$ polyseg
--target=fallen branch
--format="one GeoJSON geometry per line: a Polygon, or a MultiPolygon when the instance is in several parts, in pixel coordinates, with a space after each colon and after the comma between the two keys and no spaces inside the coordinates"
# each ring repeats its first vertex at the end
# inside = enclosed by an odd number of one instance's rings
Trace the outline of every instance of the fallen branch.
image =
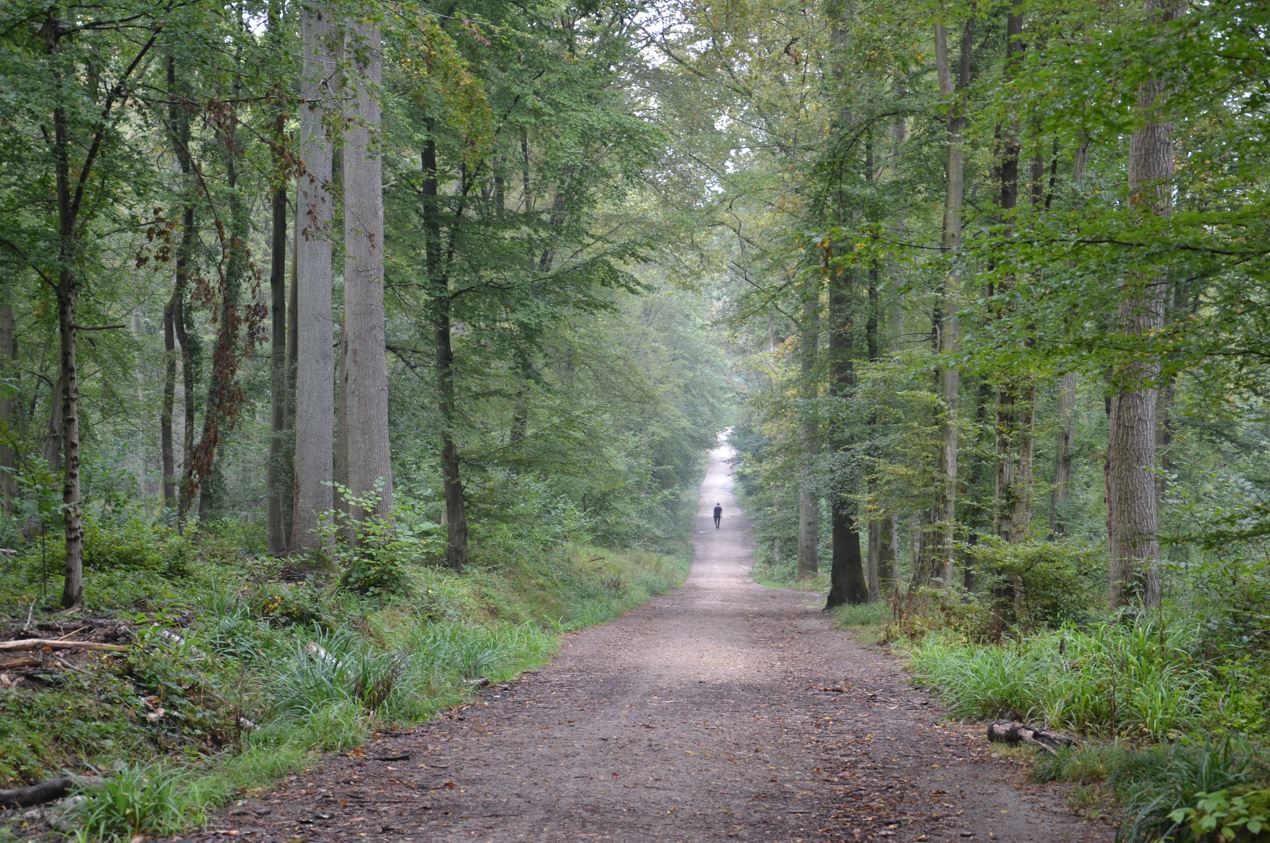
{"type": "Polygon", "coordinates": [[[73,779],[67,776],[63,776],[31,786],[6,790],[0,790],[0,807],[16,807],[21,808],[34,806],[59,799],[67,795],[74,783],[73,779]]]}
{"type": "Polygon", "coordinates": [[[42,659],[35,656],[17,656],[4,659],[0,659],[0,670],[30,667],[37,667],[42,665],[42,659]]]}
{"type": "Polygon", "coordinates": [[[78,641],[55,639],[23,639],[19,640],[0,642],[0,651],[21,651],[45,649],[77,649],[92,650],[125,651],[129,648],[124,645],[112,644],[90,641],[78,641]]]}
{"type": "Polygon", "coordinates": [[[1076,745],[1077,741],[1069,736],[1047,730],[1030,727],[1025,724],[1012,721],[998,721],[988,725],[987,736],[990,741],[1011,744],[1028,743],[1039,747],[1051,753],[1056,753],[1059,747],[1076,745]]]}

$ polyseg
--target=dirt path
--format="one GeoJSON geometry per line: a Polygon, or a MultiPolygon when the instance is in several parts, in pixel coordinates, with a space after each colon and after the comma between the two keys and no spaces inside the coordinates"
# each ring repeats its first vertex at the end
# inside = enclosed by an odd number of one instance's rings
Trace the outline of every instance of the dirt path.
{"type": "Polygon", "coordinates": [[[279,792],[237,805],[197,839],[224,840],[228,834],[251,841],[468,840],[937,840],[1086,841],[1111,839],[1109,829],[1073,818],[1057,793],[1025,786],[1015,765],[988,757],[980,731],[942,723],[936,703],[910,688],[891,656],[861,645],[819,613],[820,596],[762,588],[748,578],[752,540],[730,492],[731,479],[722,449],[714,453],[702,490],[695,535],[695,564],[686,586],[608,625],[570,635],[552,664],[507,686],[487,689],[476,702],[411,732],[378,740],[356,757],[333,758],[316,773],[289,779],[279,792]],[[725,507],[721,530],[713,527],[710,514],[716,500],[725,507]]]}

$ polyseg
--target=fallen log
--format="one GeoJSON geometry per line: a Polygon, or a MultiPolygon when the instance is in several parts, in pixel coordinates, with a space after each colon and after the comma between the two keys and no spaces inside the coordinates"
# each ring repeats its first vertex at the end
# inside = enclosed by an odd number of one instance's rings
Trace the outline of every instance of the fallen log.
{"type": "Polygon", "coordinates": [[[1069,736],[1048,730],[1031,727],[1025,724],[1013,721],[998,721],[988,725],[987,734],[989,741],[1011,744],[1026,743],[1040,747],[1051,753],[1055,753],[1059,747],[1076,745],[1077,741],[1069,736]]]}
{"type": "Polygon", "coordinates": [[[91,641],[81,641],[57,639],[22,639],[18,640],[0,642],[0,651],[18,651],[47,649],[73,649],[119,651],[125,651],[129,648],[124,645],[113,644],[91,641]]]}
{"type": "Polygon", "coordinates": [[[18,656],[5,659],[0,659],[0,670],[29,667],[37,667],[42,665],[42,660],[36,656],[18,656]]]}
{"type": "Polygon", "coordinates": [[[68,776],[63,776],[31,786],[6,790],[0,790],[0,807],[14,807],[21,808],[34,806],[60,799],[67,795],[74,784],[74,780],[68,776]]]}

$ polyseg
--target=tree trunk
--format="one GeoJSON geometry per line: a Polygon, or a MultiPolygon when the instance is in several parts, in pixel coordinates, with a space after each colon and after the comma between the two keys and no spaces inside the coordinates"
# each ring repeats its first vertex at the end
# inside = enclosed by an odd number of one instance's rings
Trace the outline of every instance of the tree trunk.
{"type": "Polygon", "coordinates": [[[378,98],[382,75],[382,53],[379,26],[359,21],[349,26],[350,39],[344,53],[351,57],[356,86],[350,123],[344,137],[343,155],[345,251],[345,291],[346,395],[348,484],[355,497],[378,492],[374,513],[353,510],[355,519],[372,514],[387,519],[392,511],[392,476],[388,424],[388,387],[383,290],[383,209],[382,160],[376,148],[381,122],[381,108],[378,98]]]}
{"type": "Polygon", "coordinates": [[[238,374],[240,359],[238,344],[241,324],[238,308],[242,284],[248,272],[248,241],[250,225],[248,210],[238,186],[237,114],[230,112],[218,130],[225,162],[230,214],[227,241],[223,243],[225,259],[221,282],[217,333],[208,383],[202,430],[186,470],[186,477],[192,491],[199,493],[199,517],[203,520],[221,516],[224,510],[225,482],[218,457],[221,446],[233,423],[240,401],[238,374]]]}
{"type": "MultiPolygon", "coordinates": [[[[831,582],[825,608],[830,609],[846,603],[856,604],[866,602],[868,597],[854,503],[848,499],[843,477],[837,476],[831,486],[831,582]]],[[[829,278],[829,386],[832,395],[842,403],[849,402],[854,396],[855,376],[852,358],[854,342],[854,269],[833,265],[832,242],[825,254],[825,271],[829,278]]],[[[833,44],[835,53],[832,70],[835,82],[840,88],[846,86],[845,57],[850,47],[850,21],[853,10],[849,0],[835,3],[831,13],[834,17],[833,44]]],[[[833,126],[835,135],[844,134],[853,122],[850,109],[843,105],[833,126]]],[[[849,444],[843,430],[834,432],[832,447],[835,454],[845,450],[849,444]]],[[[853,212],[841,197],[835,203],[835,213],[841,218],[853,212]]]]}
{"type": "MultiPolygon", "coordinates": [[[[1024,540],[1030,524],[1032,497],[1033,461],[1034,385],[1029,375],[1009,373],[1005,375],[997,390],[997,411],[996,442],[997,463],[994,528],[998,535],[1013,543],[1024,540]]],[[[1015,130],[1007,129],[1004,133],[999,207],[1007,221],[1018,203],[1019,183],[1020,145],[1015,130]]],[[[1021,39],[1023,24],[1020,0],[1015,0],[1006,24],[1006,75],[1010,78],[1022,57],[1023,47],[1021,39]]],[[[997,291],[998,296],[1007,294],[1012,285],[1011,279],[1004,279],[997,291]]]]}
{"type": "Polygon", "coordinates": [[[935,528],[938,532],[932,550],[933,568],[938,570],[945,585],[952,584],[958,477],[958,404],[960,373],[954,362],[959,342],[959,311],[961,283],[961,271],[958,257],[962,236],[962,212],[965,190],[965,157],[962,137],[966,120],[957,97],[969,83],[973,37],[973,17],[963,24],[957,79],[953,79],[948,53],[946,29],[938,24],[935,30],[937,69],[941,94],[949,103],[946,184],[941,240],[941,251],[950,263],[944,274],[940,298],[941,321],[938,326],[939,380],[943,408],[939,462],[942,481],[935,528]]]}
{"type": "Polygon", "coordinates": [[[1077,378],[1075,373],[1069,371],[1061,377],[1058,400],[1058,428],[1056,448],[1054,485],[1051,493],[1050,510],[1050,532],[1056,536],[1064,536],[1067,531],[1067,509],[1070,499],[1072,472],[1072,447],[1077,378]]]}
{"type": "Polygon", "coordinates": [[[445,501],[445,517],[447,532],[446,561],[451,569],[462,570],[468,565],[468,530],[458,451],[455,440],[456,406],[454,380],[454,358],[451,340],[450,308],[451,304],[448,280],[442,258],[436,146],[432,133],[434,127],[430,120],[427,127],[429,134],[421,155],[424,178],[422,210],[426,256],[425,261],[430,291],[439,407],[441,419],[441,467],[445,501]]]}
{"type": "MultiPolygon", "coordinates": [[[[18,492],[16,454],[13,444],[16,440],[18,425],[18,403],[8,388],[0,396],[0,502],[6,515],[12,515],[18,492]]],[[[16,376],[17,347],[12,302],[12,288],[15,278],[8,274],[0,283],[0,377],[11,383],[16,376]]]]}
{"type": "MultiPolygon", "coordinates": [[[[285,554],[288,548],[287,517],[290,488],[287,353],[287,301],[286,264],[288,213],[286,164],[279,148],[273,154],[274,180],[271,200],[270,271],[271,334],[270,403],[270,439],[266,481],[267,493],[267,539],[269,552],[275,556],[285,554]]],[[[282,0],[271,0],[268,9],[270,38],[276,50],[281,50],[282,30],[282,0]]],[[[277,90],[275,104],[274,143],[280,147],[285,141],[286,117],[282,90],[277,90]]]]}
{"type": "MultiPolygon", "coordinates": [[[[1145,354],[1117,366],[1113,374],[1106,471],[1106,486],[1110,568],[1110,602],[1113,609],[1138,599],[1147,607],[1158,607],[1161,597],[1157,509],[1154,477],[1157,397],[1153,384],[1161,372],[1158,358],[1145,354]]],[[[1174,163],[1171,123],[1164,118],[1164,79],[1154,76],[1138,85],[1137,106],[1148,122],[1131,132],[1128,175],[1130,206],[1144,215],[1169,216],[1172,211],[1172,182],[1174,163]]],[[[1121,330],[1131,338],[1145,338],[1162,328],[1168,287],[1156,273],[1128,273],[1123,281],[1118,317],[1121,330]]],[[[1146,0],[1146,17],[1165,23],[1181,11],[1175,0],[1146,0]]]]}
{"type": "Polygon", "coordinates": [[[820,500],[815,475],[815,462],[818,454],[819,428],[815,404],[817,388],[817,358],[820,328],[819,307],[819,283],[804,298],[800,331],[800,381],[801,415],[800,432],[801,458],[798,501],[799,525],[797,555],[797,577],[801,579],[815,575],[818,569],[819,525],[820,500]]]}
{"type": "MultiPolygon", "coordinates": [[[[826,604],[827,610],[846,603],[857,604],[868,601],[868,592],[864,574],[859,531],[855,515],[855,504],[849,500],[839,477],[831,489],[831,538],[832,542],[831,585],[826,604]]],[[[852,271],[846,267],[830,270],[829,307],[830,333],[829,361],[831,389],[835,397],[844,402],[852,399],[855,386],[855,374],[851,357],[854,329],[851,296],[853,285],[852,271]]],[[[841,434],[835,437],[835,452],[842,452],[849,444],[841,434]]]]}
{"type": "MultiPolygon", "coordinates": [[[[60,355],[61,414],[63,478],[63,516],[65,540],[63,606],[68,609],[82,606],[83,579],[83,531],[80,486],[79,388],[77,360],[76,308],[79,291],[79,281],[75,271],[75,262],[78,251],[76,216],[72,198],[68,118],[61,103],[62,73],[56,70],[57,104],[54,108],[54,151],[58,231],[58,274],[57,295],[60,355]]],[[[61,22],[52,20],[48,23],[49,53],[57,53],[61,22]]]]}
{"type": "Polygon", "coordinates": [[[296,236],[296,357],[294,489],[291,550],[308,551],[319,545],[319,518],[332,509],[334,394],[334,366],[332,304],[332,244],[330,238],[332,207],[330,188],[332,172],[332,146],[324,124],[329,102],[329,76],[332,64],[329,42],[335,32],[330,10],[324,3],[303,6],[301,18],[304,56],[301,85],[300,157],[303,169],[297,178],[296,236]]]}

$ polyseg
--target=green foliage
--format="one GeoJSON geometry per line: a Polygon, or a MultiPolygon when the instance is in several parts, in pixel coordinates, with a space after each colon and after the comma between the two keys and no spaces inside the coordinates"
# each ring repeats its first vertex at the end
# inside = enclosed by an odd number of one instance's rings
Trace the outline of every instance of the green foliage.
{"type": "Polygon", "coordinates": [[[444,559],[444,536],[440,526],[422,517],[422,505],[402,495],[397,496],[392,517],[387,519],[376,514],[380,496],[377,491],[355,496],[346,488],[337,486],[336,490],[344,505],[324,521],[324,534],[340,572],[340,586],[358,594],[379,598],[410,597],[408,567],[438,563],[444,559]]]}
{"type": "Polygon", "coordinates": [[[1228,662],[1206,663],[1201,659],[1199,631],[1193,622],[1141,619],[1122,623],[1105,622],[1084,630],[1069,626],[1031,636],[1011,645],[971,644],[934,632],[910,650],[918,680],[934,688],[958,717],[1031,719],[1089,734],[1173,741],[1189,735],[1255,734],[1264,728],[1265,677],[1241,673],[1239,688],[1223,680],[1230,668],[1228,662]],[[1261,718],[1248,716],[1261,705],[1261,718]]]}
{"type": "MultiPolygon", "coordinates": [[[[415,723],[464,698],[473,679],[504,680],[551,657],[562,631],[601,622],[679,584],[687,573],[687,557],[600,548],[566,540],[578,527],[566,517],[564,525],[532,525],[520,534],[510,522],[481,536],[475,565],[462,574],[414,558],[414,545],[379,547],[400,556],[405,582],[399,592],[362,594],[317,576],[295,584],[274,581],[278,562],[234,555],[215,529],[189,540],[198,559],[175,591],[161,591],[165,610],[129,613],[136,641],[126,654],[95,656],[74,671],[50,673],[48,689],[12,689],[0,695],[0,784],[38,780],[64,769],[120,769],[99,788],[86,789],[75,820],[91,839],[129,839],[136,834],[169,834],[188,827],[244,787],[257,786],[313,762],[315,753],[344,750],[362,743],[379,725],[415,723]]],[[[159,568],[126,568],[137,584],[130,595],[157,593],[148,581],[164,577],[159,568]]],[[[14,567],[12,583],[36,587],[35,559],[23,558],[14,567]]],[[[401,516],[403,532],[413,523],[401,516]]]]}
{"type": "Polygon", "coordinates": [[[85,840],[128,841],[138,834],[172,834],[189,825],[201,822],[202,814],[182,788],[183,778],[181,771],[156,764],[122,765],[100,783],[81,792],[84,801],[75,809],[74,818],[79,822],[78,837],[85,840]]]}
{"type": "Polygon", "coordinates": [[[1211,793],[1201,792],[1194,795],[1197,800],[1193,807],[1179,808],[1169,813],[1169,819],[1176,823],[1185,824],[1192,837],[1197,840],[1213,839],[1222,841],[1253,840],[1259,839],[1264,831],[1270,828],[1270,787],[1233,794],[1224,789],[1211,793]]]}
{"type": "Polygon", "coordinates": [[[979,589],[988,594],[1003,594],[992,608],[995,618],[1010,617],[1014,623],[1025,628],[1057,626],[1065,622],[1082,622],[1097,616],[1105,600],[1105,590],[1102,586],[1105,549],[1079,540],[1031,540],[1012,544],[994,536],[982,536],[976,544],[967,548],[968,562],[979,576],[979,589]],[[1021,616],[1014,617],[1014,588],[1019,590],[1021,616]]]}
{"type": "Polygon", "coordinates": [[[1208,843],[1225,839],[1256,840],[1262,832],[1251,832],[1246,826],[1264,813],[1270,770],[1262,745],[1227,740],[1189,745],[1163,745],[1142,747],[1127,743],[1093,744],[1059,750],[1055,755],[1039,756],[1032,773],[1039,781],[1062,781],[1107,787],[1126,815],[1117,838],[1128,843],[1148,843],[1159,840],[1175,840],[1190,843],[1208,843]],[[1236,837],[1221,838],[1223,820],[1235,830],[1236,837]],[[1215,820],[1213,827],[1206,829],[1194,823],[1215,820]]]}

